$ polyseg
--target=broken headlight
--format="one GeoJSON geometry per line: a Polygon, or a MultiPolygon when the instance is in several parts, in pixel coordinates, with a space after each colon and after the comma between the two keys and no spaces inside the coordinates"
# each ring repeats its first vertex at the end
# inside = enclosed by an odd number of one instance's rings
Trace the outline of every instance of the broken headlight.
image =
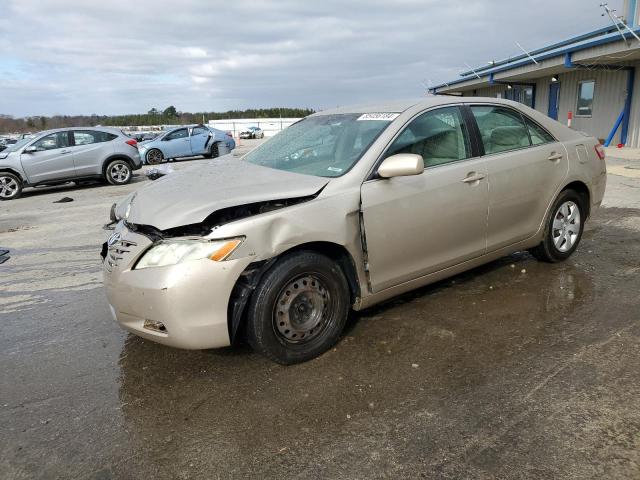
{"type": "Polygon", "coordinates": [[[215,261],[224,261],[233,253],[242,242],[243,237],[230,239],[220,240],[188,239],[162,241],[149,248],[133,269],[139,269],[172,265],[192,260],[207,259],[215,261]]]}

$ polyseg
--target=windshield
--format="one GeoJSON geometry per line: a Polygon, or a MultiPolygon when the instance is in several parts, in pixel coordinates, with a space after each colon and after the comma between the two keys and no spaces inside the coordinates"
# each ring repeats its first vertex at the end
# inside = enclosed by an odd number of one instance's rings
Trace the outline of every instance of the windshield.
{"type": "Polygon", "coordinates": [[[8,153],[16,151],[24,146],[28,143],[34,138],[32,137],[27,137],[29,138],[24,138],[20,140],[16,143],[11,145],[5,149],[3,153],[8,153]]]}
{"type": "Polygon", "coordinates": [[[308,117],[292,125],[246,155],[244,159],[254,164],[287,171],[323,177],[338,177],[350,170],[378,136],[390,123],[396,114],[385,115],[352,113],[348,114],[324,115],[308,117]]]}
{"type": "Polygon", "coordinates": [[[162,130],[156,136],[151,139],[153,140],[159,140],[172,131],[162,130]]]}

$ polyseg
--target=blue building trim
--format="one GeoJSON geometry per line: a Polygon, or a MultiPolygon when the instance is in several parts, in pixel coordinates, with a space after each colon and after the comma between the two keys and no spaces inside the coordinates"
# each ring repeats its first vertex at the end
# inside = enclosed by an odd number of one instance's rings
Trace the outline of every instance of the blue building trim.
{"type": "Polygon", "coordinates": [[[624,13],[626,13],[626,19],[627,23],[631,28],[635,28],[637,25],[637,19],[636,10],[637,0],[629,0],[628,11],[624,13]]]}
{"type": "Polygon", "coordinates": [[[569,69],[570,68],[574,68],[575,66],[572,61],[572,53],[570,52],[566,52],[564,58],[564,64],[565,68],[569,69]]]}
{"type": "Polygon", "coordinates": [[[621,135],[621,139],[620,143],[626,146],[627,141],[630,117],[631,113],[631,107],[633,91],[635,79],[635,68],[628,68],[627,88],[627,92],[625,100],[624,109],[624,115],[622,123],[621,135]]]}
{"type": "MultiPolygon", "coordinates": [[[[570,68],[575,66],[571,60],[571,53],[602,45],[622,41],[620,34],[616,31],[594,38],[590,37],[582,42],[566,44],[559,48],[548,50],[541,54],[532,54],[532,57],[539,61],[564,55],[564,60],[565,66],[570,65],[570,68]]],[[[493,74],[507,71],[534,63],[528,56],[521,59],[502,66],[492,66],[488,69],[484,68],[480,68],[476,70],[481,77],[490,76],[493,80],[493,74]]],[[[430,93],[437,93],[438,89],[471,81],[474,79],[465,77],[435,86],[430,89],[430,93]]],[[[624,33],[625,38],[633,38],[629,32],[624,33]]],[[[640,29],[635,28],[633,32],[640,33],[640,29]]]]}
{"type": "MultiPolygon", "coordinates": [[[[615,26],[610,25],[605,27],[576,36],[529,52],[533,56],[552,50],[579,42],[591,38],[603,35],[609,33],[617,32],[615,26]]],[[[491,65],[479,67],[474,72],[483,72],[499,66],[505,65],[523,59],[528,58],[528,56],[524,54],[520,54],[510,58],[497,61],[491,65]]],[[[473,71],[467,71],[460,74],[462,76],[476,75],[473,71]]]]}

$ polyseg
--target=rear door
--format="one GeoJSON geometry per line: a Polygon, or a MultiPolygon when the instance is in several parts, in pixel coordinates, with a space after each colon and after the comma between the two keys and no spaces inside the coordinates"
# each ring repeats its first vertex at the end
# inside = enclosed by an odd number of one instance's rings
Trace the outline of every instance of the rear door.
{"type": "Polygon", "coordinates": [[[20,157],[21,163],[24,170],[30,183],[40,183],[53,180],[57,180],[75,177],[73,157],[69,139],[70,132],[65,131],[48,134],[30,145],[36,147],[37,151],[29,153],[22,153],[20,157]]]}
{"type": "Polygon", "coordinates": [[[168,134],[161,140],[162,144],[162,151],[166,159],[189,156],[192,155],[189,132],[187,128],[180,128],[168,134]]]}
{"type": "Polygon", "coordinates": [[[74,142],[72,149],[76,175],[81,176],[97,175],[102,173],[102,162],[106,158],[114,151],[110,142],[118,136],[107,132],[92,130],[72,130],[72,138],[74,142]]]}
{"type": "Polygon", "coordinates": [[[428,111],[413,119],[387,149],[384,158],[397,153],[422,154],[426,170],[420,175],[386,179],[376,178],[366,181],[361,188],[362,212],[370,281],[374,293],[479,256],[485,253],[488,197],[488,187],[485,160],[477,156],[477,149],[471,145],[467,123],[463,119],[463,112],[458,106],[451,106],[428,111]]]}
{"type": "Polygon", "coordinates": [[[487,236],[487,244],[489,252],[525,239],[536,233],[546,212],[547,208],[568,172],[568,162],[565,148],[548,132],[534,121],[517,110],[503,105],[470,105],[470,109],[476,122],[489,176],[489,212],[487,236]]]}
{"type": "Polygon", "coordinates": [[[190,141],[191,151],[193,155],[200,155],[205,153],[210,146],[210,138],[213,134],[206,128],[201,126],[196,126],[191,129],[190,141]]]}

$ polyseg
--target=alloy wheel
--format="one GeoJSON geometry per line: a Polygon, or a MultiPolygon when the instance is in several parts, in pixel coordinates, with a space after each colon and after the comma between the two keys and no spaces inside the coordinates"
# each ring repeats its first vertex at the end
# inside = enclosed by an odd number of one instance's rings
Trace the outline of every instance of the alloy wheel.
{"type": "Polygon", "coordinates": [[[163,159],[163,155],[161,151],[156,149],[151,149],[147,154],[147,163],[150,164],[157,164],[161,163],[163,159]]]}
{"type": "Polygon", "coordinates": [[[13,177],[5,176],[0,176],[0,197],[7,199],[11,198],[17,194],[19,190],[19,185],[17,181],[13,177]]]}
{"type": "Polygon", "coordinates": [[[128,180],[131,173],[129,168],[126,164],[119,163],[112,166],[110,170],[110,175],[114,182],[119,183],[124,183],[128,180]]]}
{"type": "Polygon", "coordinates": [[[556,249],[563,253],[571,250],[580,235],[581,223],[580,211],[578,205],[572,201],[566,201],[560,205],[554,216],[552,227],[552,238],[556,249]]]}

